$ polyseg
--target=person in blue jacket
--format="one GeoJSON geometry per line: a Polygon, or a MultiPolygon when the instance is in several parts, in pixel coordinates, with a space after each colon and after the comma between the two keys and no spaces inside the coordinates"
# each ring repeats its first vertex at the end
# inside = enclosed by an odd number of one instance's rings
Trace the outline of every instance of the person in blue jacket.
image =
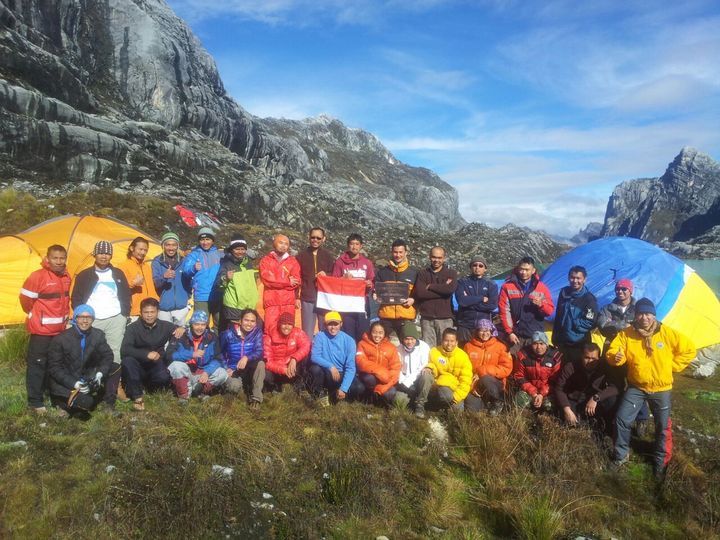
{"type": "Polygon", "coordinates": [[[214,326],[218,328],[222,301],[219,290],[214,287],[219,269],[222,254],[215,245],[215,237],[213,231],[207,227],[203,227],[198,232],[198,245],[185,257],[182,267],[182,272],[191,278],[194,306],[195,310],[204,311],[212,316],[214,326]]]}
{"type": "Polygon", "coordinates": [[[574,266],[569,269],[568,278],[569,285],[561,289],[559,293],[552,334],[553,345],[559,349],[563,356],[563,363],[581,360],[584,345],[591,342],[591,331],[597,325],[598,309],[596,297],[589,291],[585,284],[587,276],[587,270],[581,266],[574,266]]]}
{"type": "Polygon", "coordinates": [[[311,355],[311,365],[309,369],[311,392],[321,406],[329,406],[328,391],[334,391],[334,396],[337,401],[357,397],[362,390],[362,386],[356,376],[356,345],[354,339],[341,330],[342,326],[342,317],[338,312],[332,311],[326,314],[324,318],[326,329],[314,337],[311,355]]]}
{"type": "Polygon", "coordinates": [[[462,347],[470,341],[479,321],[484,319],[492,320],[493,312],[497,309],[498,301],[498,286],[493,280],[484,277],[487,270],[487,264],[484,257],[477,255],[471,259],[470,264],[471,274],[459,279],[455,295],[455,299],[457,303],[457,325],[459,346],[462,347]]]}
{"type": "Polygon", "coordinates": [[[249,404],[251,408],[258,408],[263,399],[262,389],[263,390],[265,374],[265,362],[263,358],[263,328],[258,313],[252,309],[244,309],[240,314],[239,319],[230,321],[228,328],[221,335],[221,346],[223,362],[228,376],[225,386],[226,390],[237,395],[244,387],[249,397],[249,404]]]}
{"type": "Polygon", "coordinates": [[[208,396],[223,386],[228,377],[227,373],[222,361],[219,340],[215,334],[208,328],[209,316],[205,311],[195,311],[190,320],[190,331],[185,333],[181,338],[171,340],[167,350],[166,355],[171,361],[168,367],[172,382],[181,403],[187,403],[190,396],[208,396]]]}
{"type": "Polygon", "coordinates": [[[155,257],[151,264],[153,280],[160,304],[159,319],[170,322],[178,326],[184,326],[189,309],[189,298],[192,291],[190,276],[182,271],[183,259],[179,250],[179,236],[173,232],[166,232],[161,239],[163,253],[155,257]]]}

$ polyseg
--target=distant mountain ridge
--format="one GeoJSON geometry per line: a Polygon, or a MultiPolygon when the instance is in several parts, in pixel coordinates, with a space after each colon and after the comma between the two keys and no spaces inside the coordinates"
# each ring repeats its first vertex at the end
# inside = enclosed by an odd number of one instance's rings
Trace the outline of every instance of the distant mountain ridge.
{"type": "Polygon", "coordinates": [[[630,180],[622,183],[615,188],[609,200],[601,233],[602,236],[630,236],[658,244],[680,255],[704,257],[711,257],[720,255],[720,164],[709,156],[691,147],[685,147],[675,158],[661,177],[630,180]]]}

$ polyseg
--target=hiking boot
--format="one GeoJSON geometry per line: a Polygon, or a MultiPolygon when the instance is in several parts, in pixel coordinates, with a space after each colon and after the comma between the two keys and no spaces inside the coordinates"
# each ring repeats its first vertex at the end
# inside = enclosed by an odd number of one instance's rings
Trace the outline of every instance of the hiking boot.
{"type": "Polygon", "coordinates": [[[321,408],[325,408],[329,407],[330,403],[328,395],[324,395],[319,397],[316,401],[319,407],[321,408]]]}
{"type": "Polygon", "coordinates": [[[144,412],[145,410],[145,406],[144,401],[142,397],[133,400],[132,407],[133,410],[139,412],[144,412]]]}
{"type": "Polygon", "coordinates": [[[417,418],[422,419],[424,419],[426,415],[425,411],[425,407],[424,404],[417,404],[414,409],[414,414],[417,418]]]}
{"type": "Polygon", "coordinates": [[[647,433],[648,429],[648,420],[640,420],[635,422],[635,433],[638,438],[644,438],[647,433]]]}

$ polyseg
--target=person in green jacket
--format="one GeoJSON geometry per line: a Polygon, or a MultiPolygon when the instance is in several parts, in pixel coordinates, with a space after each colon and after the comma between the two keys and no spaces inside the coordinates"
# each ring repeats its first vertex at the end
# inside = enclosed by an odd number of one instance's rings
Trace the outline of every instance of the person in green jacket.
{"type": "Polygon", "coordinates": [[[259,298],[256,279],[256,271],[252,269],[252,260],[247,254],[247,242],[241,237],[235,236],[225,250],[226,255],[222,258],[215,286],[221,291],[223,306],[221,314],[221,330],[227,327],[228,322],[240,318],[240,313],[246,309],[255,309],[259,298]]]}

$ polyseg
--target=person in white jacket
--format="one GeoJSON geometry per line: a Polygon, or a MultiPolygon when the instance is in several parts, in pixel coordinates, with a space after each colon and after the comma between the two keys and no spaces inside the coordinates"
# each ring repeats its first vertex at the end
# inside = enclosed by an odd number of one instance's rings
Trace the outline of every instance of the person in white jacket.
{"type": "Polygon", "coordinates": [[[413,321],[408,321],[401,327],[401,343],[397,346],[402,365],[399,381],[396,386],[397,392],[395,399],[395,403],[406,406],[412,401],[414,413],[419,418],[425,418],[425,405],[427,401],[429,392],[433,384],[434,380],[432,373],[427,367],[430,351],[429,345],[419,339],[419,332],[413,321]]]}

